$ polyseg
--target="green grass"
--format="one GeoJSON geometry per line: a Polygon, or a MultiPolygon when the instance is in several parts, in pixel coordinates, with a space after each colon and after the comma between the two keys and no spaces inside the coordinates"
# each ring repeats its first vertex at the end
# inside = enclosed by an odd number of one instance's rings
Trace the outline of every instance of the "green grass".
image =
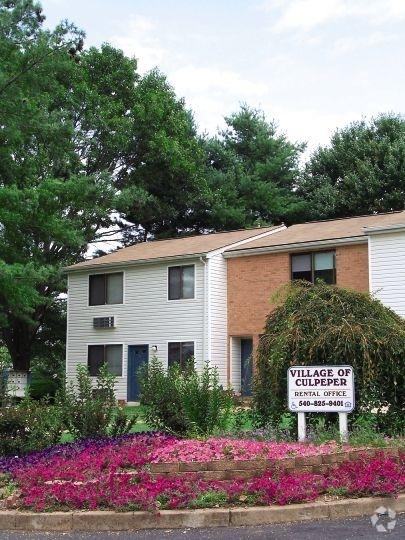
{"type": "Polygon", "coordinates": [[[133,414],[137,414],[138,418],[137,422],[131,430],[131,433],[147,431],[151,430],[150,429],[146,423],[144,421],[142,413],[142,406],[140,405],[135,405],[133,406],[127,406],[126,405],[125,410],[128,416],[132,415],[133,414]]]}
{"type": "MultiPolygon", "coordinates": [[[[354,430],[350,435],[348,445],[357,446],[403,446],[405,441],[404,437],[400,437],[391,439],[386,439],[382,435],[368,429],[363,426],[362,429],[354,430]]],[[[226,429],[218,435],[223,436],[231,436],[235,437],[253,429],[251,417],[249,414],[249,408],[240,408],[233,411],[226,429]]],[[[148,426],[143,417],[143,407],[140,405],[125,406],[125,411],[128,415],[137,414],[138,418],[137,422],[131,430],[132,433],[151,431],[151,427],[148,426]]],[[[331,429],[327,431],[322,429],[320,421],[310,437],[312,443],[318,444],[333,439],[340,441],[340,437],[337,428],[333,431],[331,429]]],[[[263,429],[262,438],[268,440],[276,440],[273,433],[267,429],[263,429]]],[[[61,442],[73,442],[73,437],[69,432],[65,431],[62,435],[61,442]]],[[[282,439],[294,441],[297,440],[288,435],[289,430],[287,429],[286,434],[282,439]]],[[[293,424],[297,419],[293,418],[293,424]]]]}

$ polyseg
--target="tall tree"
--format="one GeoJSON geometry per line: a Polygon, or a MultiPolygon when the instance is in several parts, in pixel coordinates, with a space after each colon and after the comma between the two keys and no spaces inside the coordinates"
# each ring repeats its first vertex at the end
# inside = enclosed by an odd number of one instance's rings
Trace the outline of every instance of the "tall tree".
{"type": "Polygon", "coordinates": [[[204,144],[207,154],[207,175],[212,196],[210,208],[206,219],[213,229],[226,229],[250,226],[255,224],[289,222],[300,209],[301,203],[294,190],[298,174],[298,159],[305,145],[290,143],[284,135],[277,132],[277,125],[273,122],[268,122],[262,112],[243,105],[239,111],[226,118],[227,128],[217,137],[205,139],[204,144]]]}
{"type": "Polygon", "coordinates": [[[125,58],[121,52],[106,46],[101,50],[82,51],[84,35],[71,24],[63,23],[53,31],[43,29],[44,18],[39,4],[31,0],[0,1],[0,333],[0,337],[8,348],[15,369],[25,370],[29,368],[36,340],[47,323],[47,313],[57,298],[66,288],[62,267],[84,257],[89,241],[93,240],[101,229],[111,223],[111,212],[116,206],[116,191],[113,181],[114,172],[120,168],[119,141],[124,139],[129,122],[125,113],[131,107],[132,91],[136,78],[134,61],[125,58]]]}
{"type": "Polygon", "coordinates": [[[197,139],[195,126],[191,112],[186,108],[183,100],[177,98],[166,77],[156,69],[141,78],[135,87],[134,106],[130,112],[132,124],[123,148],[124,164],[118,175],[117,183],[122,192],[122,202],[120,209],[124,218],[135,225],[125,232],[125,242],[143,241],[151,237],[166,237],[175,236],[190,230],[196,230],[195,208],[206,196],[206,188],[203,173],[203,152],[197,139]]]}
{"type": "Polygon", "coordinates": [[[313,219],[334,218],[399,210],[403,210],[405,206],[405,117],[393,114],[384,114],[367,121],[354,122],[347,127],[336,131],[328,147],[319,147],[311,157],[305,167],[299,186],[298,192],[307,202],[307,218],[313,219]]]}

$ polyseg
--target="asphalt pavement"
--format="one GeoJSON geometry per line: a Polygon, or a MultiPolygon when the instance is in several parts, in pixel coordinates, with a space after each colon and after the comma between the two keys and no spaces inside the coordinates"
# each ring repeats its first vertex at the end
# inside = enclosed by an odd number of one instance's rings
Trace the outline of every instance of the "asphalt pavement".
{"type": "Polygon", "coordinates": [[[14,532],[0,531],[0,540],[131,540],[159,540],[163,539],[172,540],[230,540],[347,540],[383,539],[387,538],[394,540],[405,539],[405,513],[395,515],[395,523],[387,516],[382,516],[377,524],[386,529],[379,532],[371,521],[371,516],[337,520],[310,521],[245,527],[230,527],[191,529],[152,529],[136,531],[110,532],[85,532],[51,533],[29,531],[25,532],[14,532]]]}

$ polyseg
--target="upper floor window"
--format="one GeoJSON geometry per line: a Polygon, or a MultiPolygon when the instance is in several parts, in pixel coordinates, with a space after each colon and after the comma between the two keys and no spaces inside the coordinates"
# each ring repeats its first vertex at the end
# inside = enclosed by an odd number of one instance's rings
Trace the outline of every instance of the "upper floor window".
{"type": "Polygon", "coordinates": [[[320,252],[292,255],[291,259],[292,279],[302,279],[314,283],[319,279],[323,280],[327,284],[336,284],[335,259],[335,253],[331,251],[332,252],[320,252]]]}
{"type": "Polygon", "coordinates": [[[101,274],[89,275],[89,305],[119,304],[123,304],[123,272],[118,273],[101,274]]]}
{"type": "Polygon", "coordinates": [[[123,346],[120,344],[111,344],[106,345],[88,345],[88,368],[90,376],[98,376],[100,372],[100,368],[106,363],[110,373],[116,376],[122,376],[122,366],[123,346]]]}
{"type": "Polygon", "coordinates": [[[168,342],[168,365],[171,366],[176,363],[180,365],[181,370],[184,370],[187,364],[194,356],[194,342],[168,342]]]}
{"type": "Polygon", "coordinates": [[[173,266],[168,268],[168,296],[169,300],[186,299],[194,298],[195,269],[194,265],[188,265],[186,266],[173,266]]]}

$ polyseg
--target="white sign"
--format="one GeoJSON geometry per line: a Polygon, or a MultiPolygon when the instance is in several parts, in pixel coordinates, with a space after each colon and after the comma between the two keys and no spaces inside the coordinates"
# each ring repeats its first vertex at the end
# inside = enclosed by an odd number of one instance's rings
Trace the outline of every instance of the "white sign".
{"type": "Polygon", "coordinates": [[[288,369],[288,406],[290,411],[295,412],[341,412],[350,413],[354,408],[355,401],[354,386],[354,374],[352,366],[295,366],[288,369]]]}

